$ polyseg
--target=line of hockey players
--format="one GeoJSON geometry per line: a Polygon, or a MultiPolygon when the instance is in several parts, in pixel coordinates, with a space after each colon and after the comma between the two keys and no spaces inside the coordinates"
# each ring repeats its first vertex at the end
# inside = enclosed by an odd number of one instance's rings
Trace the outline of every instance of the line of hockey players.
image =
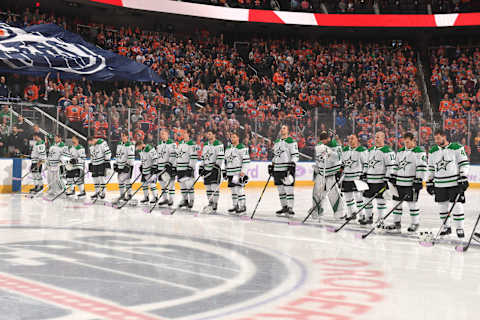
{"type": "MultiPolygon", "coordinates": [[[[421,147],[416,145],[415,137],[409,132],[403,136],[404,146],[395,154],[391,148],[385,144],[385,133],[377,132],[375,136],[375,146],[368,149],[360,145],[358,138],[354,133],[348,137],[348,146],[343,147],[325,131],[320,134],[320,141],[315,148],[314,178],[312,217],[317,218],[322,216],[324,199],[330,204],[336,218],[349,219],[363,225],[373,225],[373,202],[375,202],[380,222],[387,210],[384,190],[392,187],[396,190],[394,200],[403,202],[393,213],[393,223],[383,226],[387,231],[401,232],[401,220],[404,204],[411,217],[409,232],[416,232],[420,226],[419,194],[425,181],[429,195],[433,195],[438,204],[440,219],[445,220],[453,202],[452,219],[447,220],[440,235],[451,234],[451,220],[453,220],[458,238],[464,237],[464,193],[469,186],[467,178],[469,161],[462,144],[448,142],[445,132],[437,131],[434,135],[435,145],[427,152],[421,147]]],[[[132,192],[132,175],[135,158],[135,149],[140,155],[141,162],[140,173],[144,198],[139,202],[173,206],[176,178],[179,182],[182,199],[178,207],[192,208],[194,203],[195,166],[200,159],[199,176],[203,177],[207,195],[209,212],[216,213],[218,205],[220,183],[223,176],[231,190],[233,208],[227,211],[243,215],[246,211],[245,185],[248,181],[247,168],[250,161],[248,148],[241,144],[236,133],[230,134],[230,143],[227,148],[215,138],[215,132],[207,132],[207,141],[198,160],[199,148],[185,130],[177,143],[169,138],[169,132],[163,129],[160,134],[160,142],[157,147],[141,142],[131,143],[127,132],[122,132],[120,141],[117,147],[113,169],[117,173],[120,192],[117,202],[130,200],[132,192]],[[161,187],[161,198],[157,189],[157,181],[161,187]]],[[[72,145],[68,147],[63,143],[60,136],[55,136],[55,142],[47,152],[45,145],[39,136],[34,136],[37,142],[32,151],[32,175],[36,186],[31,192],[39,192],[44,188],[41,173],[42,166],[46,161],[49,193],[54,195],[67,190],[67,195],[73,195],[75,184],[79,189],[79,197],[85,196],[84,185],[86,153],[75,136],[72,140],[72,145]],[[62,174],[66,177],[67,185],[63,185],[62,174]]],[[[279,216],[293,216],[295,175],[299,154],[297,143],[289,134],[288,126],[282,126],[279,139],[274,142],[272,163],[268,167],[268,172],[278,189],[281,208],[275,213],[279,216]]],[[[102,139],[88,138],[91,161],[88,168],[92,175],[95,187],[93,198],[105,199],[105,189],[110,169],[111,153],[107,143],[102,139]]]]}

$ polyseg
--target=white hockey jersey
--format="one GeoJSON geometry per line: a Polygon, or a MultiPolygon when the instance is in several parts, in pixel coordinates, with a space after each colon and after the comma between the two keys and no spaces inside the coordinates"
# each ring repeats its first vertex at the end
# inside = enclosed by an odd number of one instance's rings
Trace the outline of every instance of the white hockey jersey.
{"type": "Polygon", "coordinates": [[[338,144],[334,138],[328,144],[324,144],[320,142],[316,145],[314,150],[315,154],[314,158],[317,169],[317,174],[323,176],[325,171],[325,178],[336,174],[340,170],[341,166],[341,152],[342,154],[341,148],[338,144]]]}
{"type": "Polygon", "coordinates": [[[204,147],[202,151],[202,157],[204,169],[208,171],[212,170],[213,166],[216,165],[221,168],[225,156],[224,153],[224,146],[220,141],[216,140],[212,143],[207,143],[204,147]]]}
{"type": "Polygon", "coordinates": [[[427,163],[426,152],[420,147],[418,146],[412,149],[408,149],[404,147],[400,149],[397,153],[396,158],[396,163],[394,168],[393,177],[396,178],[396,184],[399,186],[412,186],[415,179],[424,180],[427,169],[427,163]]]}
{"type": "Polygon", "coordinates": [[[198,159],[198,147],[193,140],[186,142],[182,140],[177,147],[176,154],[176,167],[177,171],[185,171],[190,167],[195,169],[196,163],[198,159]]]}
{"type": "Polygon", "coordinates": [[[118,143],[116,151],[116,163],[119,169],[123,169],[126,165],[132,167],[134,166],[135,158],[135,148],[134,144],[129,141],[128,141],[124,143],[122,141],[118,143]]]}
{"type": "Polygon", "coordinates": [[[142,174],[145,175],[150,175],[152,172],[152,168],[153,166],[157,166],[158,162],[158,156],[156,151],[155,148],[148,144],[144,147],[144,149],[140,151],[140,155],[142,170],[142,174]]]}
{"type": "Polygon", "coordinates": [[[250,163],[249,149],[241,143],[236,146],[231,145],[226,148],[225,155],[225,167],[227,176],[231,176],[238,175],[242,173],[246,175],[247,173],[248,164],[250,163]]]}
{"type": "Polygon", "coordinates": [[[79,169],[83,171],[85,167],[86,158],[86,154],[85,149],[82,145],[78,144],[77,146],[70,146],[68,149],[69,160],[72,159],[76,159],[77,163],[71,168],[72,170],[77,169],[79,169]]]}
{"type": "Polygon", "coordinates": [[[286,139],[280,139],[276,140],[274,144],[272,164],[274,165],[274,171],[286,171],[288,168],[288,164],[292,162],[296,163],[299,159],[299,154],[297,142],[291,137],[287,137],[286,139]]]}
{"type": "Polygon", "coordinates": [[[344,168],[344,181],[351,181],[358,180],[363,173],[368,159],[368,151],[364,146],[359,146],[354,149],[348,146],[343,148],[342,157],[342,164],[344,168]]]}
{"type": "Polygon", "coordinates": [[[111,152],[109,147],[107,143],[102,139],[98,139],[96,144],[89,146],[89,150],[91,157],[91,161],[92,165],[100,165],[104,163],[105,162],[110,161],[111,157],[111,152]]]}
{"type": "Polygon", "coordinates": [[[160,142],[156,149],[157,154],[158,158],[158,166],[159,170],[163,170],[165,167],[167,163],[169,163],[173,166],[177,165],[176,164],[176,144],[170,139],[166,140],[168,141],[160,141],[160,142]]]}
{"type": "Polygon", "coordinates": [[[69,158],[68,147],[62,142],[54,144],[50,148],[48,154],[47,162],[49,167],[52,167],[59,166],[66,162],[69,158]]]}
{"type": "Polygon", "coordinates": [[[36,142],[32,149],[31,156],[31,158],[32,164],[37,164],[38,162],[45,161],[47,157],[46,152],[46,146],[44,141],[43,140],[41,141],[36,142]]]}
{"type": "Polygon", "coordinates": [[[458,178],[461,176],[466,176],[468,173],[470,163],[463,146],[457,143],[450,143],[449,145],[443,148],[437,145],[433,146],[429,151],[428,166],[428,181],[433,181],[435,187],[440,188],[458,186],[458,178]]]}
{"type": "Polygon", "coordinates": [[[391,178],[393,173],[393,169],[395,166],[395,154],[389,146],[384,146],[380,148],[374,146],[368,150],[368,154],[367,163],[365,168],[365,172],[367,175],[367,183],[380,183],[384,182],[385,178],[391,178]]]}

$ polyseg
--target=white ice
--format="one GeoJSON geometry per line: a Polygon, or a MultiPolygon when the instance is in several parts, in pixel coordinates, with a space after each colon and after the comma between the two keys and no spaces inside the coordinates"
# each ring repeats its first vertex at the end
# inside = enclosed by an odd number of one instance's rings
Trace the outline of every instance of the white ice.
{"type": "MultiPolygon", "coordinates": [[[[307,225],[289,225],[286,218],[277,218],[273,212],[280,207],[276,190],[268,188],[259,206],[255,220],[248,221],[226,215],[197,215],[178,210],[173,216],[162,214],[165,210],[156,210],[149,216],[140,207],[126,207],[121,210],[99,205],[86,206],[81,202],[59,199],[52,203],[40,199],[29,199],[22,195],[6,194],[0,197],[0,319],[130,319],[112,314],[102,314],[83,306],[68,304],[68,300],[56,300],[50,296],[41,296],[15,285],[14,281],[25,281],[24,287],[37,285],[131,311],[131,319],[226,319],[230,320],[291,319],[304,320],[315,319],[404,319],[467,320],[478,319],[480,312],[480,246],[476,243],[465,253],[455,252],[456,235],[450,236],[431,248],[420,247],[418,239],[374,233],[365,240],[356,239],[354,234],[362,228],[356,224],[338,233],[329,233],[323,225],[310,220],[307,225]],[[212,297],[215,307],[189,313],[189,306],[196,303],[208,305],[204,297],[212,297]],[[110,292],[143,282],[128,298],[110,292]],[[162,260],[151,258],[139,262],[137,252],[146,252],[162,260]],[[278,261],[279,265],[269,266],[270,261],[254,254],[258,251],[278,261]],[[105,236],[115,239],[95,243],[86,238],[105,236]],[[68,253],[69,247],[61,242],[77,244],[75,255],[68,253]],[[162,289],[169,299],[151,299],[162,289]],[[168,287],[188,294],[175,296],[168,287]],[[249,293],[239,300],[231,293],[249,293]],[[133,246],[126,237],[138,237],[133,246]],[[241,286],[253,279],[257,285],[241,286]],[[237,245],[251,249],[244,251],[235,249],[237,245]],[[262,291],[265,284],[271,285],[269,290],[262,291]],[[141,232],[127,235],[124,231],[141,232]],[[209,258],[208,254],[216,255],[218,259],[209,258]],[[174,276],[162,277],[166,272],[174,276]]],[[[425,190],[420,194],[421,230],[436,232],[440,224],[437,207],[425,190]]],[[[465,229],[467,240],[477,217],[480,190],[468,190],[467,195],[465,229]]],[[[295,219],[302,220],[311,204],[311,188],[297,188],[295,195],[295,219]]],[[[248,189],[247,196],[248,215],[252,212],[262,189],[248,189]]],[[[224,213],[231,205],[229,192],[221,191],[219,212],[224,213]]],[[[196,191],[195,211],[201,210],[206,203],[205,190],[196,191]]],[[[339,225],[328,211],[324,219],[328,225],[339,225]]],[[[408,227],[410,219],[408,213],[403,215],[403,228],[408,227]]],[[[119,194],[111,191],[106,198],[113,199],[119,194]]],[[[395,202],[389,201],[389,210],[395,202]]]]}

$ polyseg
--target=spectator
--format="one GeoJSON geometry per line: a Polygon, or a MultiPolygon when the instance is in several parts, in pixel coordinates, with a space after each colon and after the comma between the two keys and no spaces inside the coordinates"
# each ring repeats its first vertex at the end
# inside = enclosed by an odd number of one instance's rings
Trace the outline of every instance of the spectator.
{"type": "Polygon", "coordinates": [[[0,79],[0,98],[8,98],[10,95],[10,91],[6,83],[6,79],[5,76],[1,76],[0,79]]]}

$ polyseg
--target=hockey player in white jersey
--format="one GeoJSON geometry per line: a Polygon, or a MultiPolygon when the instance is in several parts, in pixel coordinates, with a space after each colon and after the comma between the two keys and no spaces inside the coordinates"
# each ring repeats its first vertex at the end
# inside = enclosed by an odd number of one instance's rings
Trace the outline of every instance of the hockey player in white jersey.
{"type": "Polygon", "coordinates": [[[67,173],[66,171],[67,184],[68,190],[66,194],[68,196],[73,196],[75,193],[75,185],[78,187],[79,191],[78,197],[83,197],[86,195],[84,187],[84,182],[86,154],[85,149],[80,143],[79,145],[79,140],[77,136],[72,136],[72,145],[68,149],[68,154],[69,158],[66,164],[67,173]]]}
{"type": "Polygon", "coordinates": [[[225,166],[224,177],[228,182],[228,186],[231,190],[233,207],[227,211],[230,213],[235,213],[239,215],[242,215],[246,213],[246,208],[245,185],[248,182],[247,169],[250,162],[249,150],[246,146],[240,143],[238,133],[231,133],[230,136],[231,143],[225,151],[225,166]]]}
{"type": "Polygon", "coordinates": [[[32,149],[31,156],[31,165],[30,169],[34,184],[34,188],[30,189],[30,193],[37,193],[43,190],[43,185],[42,168],[45,161],[47,157],[46,150],[46,146],[44,140],[42,140],[38,133],[34,133],[33,138],[36,141],[32,149]]]}
{"type": "Polygon", "coordinates": [[[154,147],[141,141],[136,141],[136,150],[140,153],[141,165],[140,170],[142,174],[141,180],[143,184],[142,188],[144,193],[144,198],[139,202],[146,205],[149,201],[149,188],[151,192],[153,197],[150,201],[151,204],[155,204],[158,200],[158,195],[156,183],[156,175],[158,172],[158,156],[156,151],[154,147]]]}
{"type": "Polygon", "coordinates": [[[47,193],[47,197],[49,197],[57,195],[65,190],[65,186],[62,177],[65,173],[65,169],[64,165],[68,159],[68,148],[62,141],[61,136],[57,134],[54,138],[54,143],[49,149],[47,160],[48,171],[47,176],[47,180],[49,188],[47,193]]]}
{"type": "Polygon", "coordinates": [[[104,200],[105,196],[106,180],[107,170],[111,169],[110,161],[111,159],[111,152],[107,142],[100,138],[92,137],[88,138],[90,157],[91,161],[89,165],[89,171],[92,175],[94,183],[95,189],[95,193],[90,197],[93,199],[99,198],[104,200]]]}
{"type": "Polygon", "coordinates": [[[116,160],[114,164],[114,171],[117,172],[117,176],[118,180],[120,195],[116,202],[122,201],[126,201],[130,200],[131,196],[131,181],[132,175],[135,159],[135,147],[133,143],[129,141],[129,135],[127,131],[123,131],[121,134],[121,141],[118,143],[116,151],[116,160]]]}
{"type": "Polygon", "coordinates": [[[156,149],[158,157],[158,172],[166,171],[158,177],[163,192],[166,188],[167,190],[163,194],[162,198],[158,204],[159,206],[168,204],[168,206],[172,206],[175,193],[176,162],[176,145],[173,140],[169,139],[169,132],[166,130],[161,130],[160,135],[161,140],[156,149]]]}
{"type": "MultiPolygon", "coordinates": [[[[368,183],[369,189],[363,193],[366,200],[375,196],[379,218],[382,220],[386,210],[386,202],[383,197],[383,194],[377,194],[383,187],[387,185],[387,181],[392,177],[393,171],[395,164],[395,155],[391,148],[385,144],[385,133],[380,131],[375,134],[375,146],[371,147],[368,152],[367,164],[362,179],[368,183]]],[[[373,224],[373,204],[371,203],[365,206],[365,216],[359,220],[360,225],[373,224]]]]}
{"type": "Polygon", "coordinates": [[[220,141],[216,140],[216,136],[211,130],[206,133],[207,143],[203,148],[202,153],[202,162],[200,168],[200,173],[204,178],[204,183],[206,187],[206,191],[209,202],[207,206],[204,210],[214,214],[217,210],[219,197],[219,189],[222,176],[222,172],[221,167],[224,160],[224,146],[220,141]]]}
{"type": "Polygon", "coordinates": [[[363,173],[367,162],[368,150],[364,147],[360,145],[358,138],[355,134],[351,134],[348,138],[348,146],[343,147],[342,158],[342,164],[344,168],[344,178],[342,184],[342,190],[346,204],[347,212],[347,219],[355,219],[357,217],[352,215],[363,207],[363,197],[362,192],[358,190],[355,181],[359,180],[363,173]]]}
{"type": "Polygon", "coordinates": [[[330,138],[327,132],[324,131],[319,134],[319,143],[316,145],[314,157],[315,161],[314,172],[313,207],[312,217],[316,218],[323,213],[323,208],[321,207],[323,199],[327,198],[333,211],[335,218],[344,218],[344,207],[343,200],[341,197],[339,188],[336,184],[341,179],[341,163],[341,148],[335,140],[330,138]]]}
{"type": "MultiPolygon", "coordinates": [[[[469,168],[469,160],[463,146],[457,143],[449,143],[445,132],[440,130],[435,132],[434,139],[436,144],[429,150],[427,182],[427,189],[428,193],[435,196],[435,202],[439,203],[440,217],[443,222],[447,217],[449,210],[449,204],[452,205],[458,199],[452,211],[454,221],[457,235],[460,239],[464,237],[464,210],[463,203],[465,203],[465,197],[464,193],[469,186],[467,176],[469,168]]],[[[444,229],[439,234],[443,236],[451,233],[451,218],[446,221],[444,229]]]]}
{"type": "Polygon", "coordinates": [[[197,161],[198,161],[198,147],[192,139],[191,141],[188,131],[184,130],[181,139],[177,147],[176,158],[176,169],[177,177],[180,187],[182,199],[178,208],[187,207],[190,209],[193,208],[194,200],[194,173],[197,161]]]}
{"type": "MultiPolygon", "coordinates": [[[[418,230],[419,224],[419,213],[418,198],[420,190],[423,188],[423,182],[427,169],[427,162],[426,153],[421,147],[417,146],[413,133],[408,132],[403,135],[404,145],[397,153],[394,173],[391,180],[394,184],[398,193],[398,197],[394,197],[393,200],[406,202],[411,218],[411,223],[407,232],[414,232],[418,230]]],[[[403,204],[393,211],[394,221],[393,225],[388,225],[385,229],[395,232],[401,232],[401,218],[403,210],[403,204]]]]}
{"type": "Polygon", "coordinates": [[[280,131],[280,139],[276,140],[274,146],[272,163],[268,167],[269,175],[273,176],[274,180],[274,183],[277,187],[282,208],[275,213],[279,216],[285,215],[288,216],[293,216],[294,214],[293,208],[294,202],[294,188],[296,167],[296,163],[299,159],[299,154],[297,142],[293,138],[289,136],[289,130],[287,126],[283,125],[280,131]]]}

